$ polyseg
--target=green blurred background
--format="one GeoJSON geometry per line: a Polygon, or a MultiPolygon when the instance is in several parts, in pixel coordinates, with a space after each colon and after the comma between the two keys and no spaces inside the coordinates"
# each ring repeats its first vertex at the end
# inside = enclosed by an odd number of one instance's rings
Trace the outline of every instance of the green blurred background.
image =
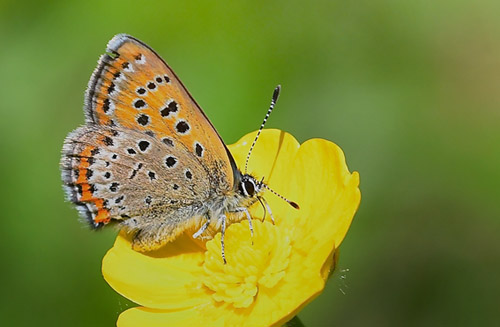
{"type": "Polygon", "coordinates": [[[4,326],[114,326],[118,314],[132,304],[115,293],[103,280],[100,270],[101,259],[114,240],[115,230],[93,233],[77,221],[77,212],[64,202],[58,165],[62,142],[67,133],[83,122],[83,92],[94,67],[108,40],[116,33],[125,32],[138,37],[156,49],[177,72],[228,144],[258,127],[277,83],[283,85],[282,96],[268,126],[286,130],[302,141],[316,136],[332,140],[344,149],[350,169],[361,172],[362,203],[343,246],[338,270],[322,294],[298,315],[307,326],[478,326],[497,325],[500,317],[500,211],[499,207],[500,163],[500,1],[403,1],[399,0],[202,2],[194,1],[0,1],[0,69],[1,223],[2,235],[0,239],[2,295],[0,318],[4,326]]]}

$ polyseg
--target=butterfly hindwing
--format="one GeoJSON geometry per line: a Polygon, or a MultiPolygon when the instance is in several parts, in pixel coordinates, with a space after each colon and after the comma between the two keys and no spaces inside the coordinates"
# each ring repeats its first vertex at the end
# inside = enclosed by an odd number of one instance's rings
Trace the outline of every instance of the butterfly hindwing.
{"type": "Polygon", "coordinates": [[[205,169],[193,169],[188,167],[198,167],[199,164],[194,156],[186,156],[184,148],[169,142],[160,142],[155,138],[137,131],[117,128],[90,126],[81,127],[69,135],[65,141],[62,164],[63,178],[70,200],[79,206],[81,213],[94,224],[105,224],[111,219],[121,219],[134,217],[151,216],[156,214],[165,216],[168,212],[181,207],[188,207],[211,195],[202,182],[210,180],[209,172],[205,169]],[[181,157],[185,165],[180,165],[181,157]]]}

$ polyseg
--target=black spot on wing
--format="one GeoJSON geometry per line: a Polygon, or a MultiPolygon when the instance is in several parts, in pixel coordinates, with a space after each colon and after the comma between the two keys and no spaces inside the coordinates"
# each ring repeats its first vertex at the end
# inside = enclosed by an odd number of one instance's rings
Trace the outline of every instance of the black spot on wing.
{"type": "Polygon", "coordinates": [[[167,156],[165,160],[165,163],[168,168],[173,168],[177,163],[177,159],[173,156],[167,156]]]}
{"type": "Polygon", "coordinates": [[[103,141],[105,145],[109,146],[113,146],[114,143],[112,138],[111,138],[107,136],[105,137],[104,137],[103,141]]]}
{"type": "Polygon", "coordinates": [[[150,119],[148,115],[144,114],[142,114],[137,117],[137,121],[140,125],[144,126],[148,125],[150,119]]]}
{"type": "Polygon", "coordinates": [[[104,113],[107,113],[109,111],[110,107],[110,100],[111,99],[107,98],[103,101],[103,108],[102,106],[104,113]]]}
{"type": "Polygon", "coordinates": [[[114,83],[111,83],[107,90],[108,94],[111,95],[116,89],[116,87],[114,83]]]}
{"type": "Polygon", "coordinates": [[[165,118],[166,117],[167,117],[172,113],[174,113],[178,111],[178,105],[175,101],[171,100],[164,108],[163,107],[160,111],[161,116],[165,118]]]}
{"type": "Polygon", "coordinates": [[[120,184],[116,182],[113,182],[109,188],[110,191],[113,192],[117,192],[120,184]]]}
{"type": "Polygon", "coordinates": [[[195,145],[195,152],[198,157],[202,157],[203,156],[203,152],[204,150],[201,144],[197,142],[195,145]]]}
{"type": "Polygon", "coordinates": [[[146,151],[149,146],[150,146],[150,142],[143,140],[142,140],[138,142],[138,146],[139,148],[142,152],[146,151]]]}
{"type": "Polygon", "coordinates": [[[186,134],[189,131],[190,127],[188,123],[186,121],[182,120],[178,122],[177,123],[175,127],[178,133],[182,134],[186,134]]]}
{"type": "Polygon", "coordinates": [[[167,145],[170,146],[174,146],[173,140],[167,137],[163,137],[165,138],[162,138],[162,142],[167,145]]]}
{"type": "Polygon", "coordinates": [[[148,171],[148,175],[150,179],[151,180],[152,180],[156,179],[156,175],[155,172],[151,171],[148,171]]]}
{"type": "Polygon", "coordinates": [[[138,99],[134,101],[133,106],[137,109],[142,109],[146,107],[147,106],[145,101],[141,99],[138,99]]]}

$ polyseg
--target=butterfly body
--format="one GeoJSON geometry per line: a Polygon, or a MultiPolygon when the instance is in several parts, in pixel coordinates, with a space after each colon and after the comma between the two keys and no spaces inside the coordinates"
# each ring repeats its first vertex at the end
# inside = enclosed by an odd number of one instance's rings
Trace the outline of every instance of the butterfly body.
{"type": "Polygon", "coordinates": [[[246,216],[252,222],[247,208],[258,200],[264,184],[248,174],[241,173],[224,143],[206,116],[168,65],[150,48],[139,40],[124,34],[116,35],[108,44],[107,53],[101,57],[89,83],[85,98],[86,123],[68,135],[64,143],[61,163],[62,177],[69,200],[75,204],[81,215],[95,228],[99,228],[111,222],[115,222],[135,233],[134,249],[142,251],[153,250],[174,239],[186,229],[201,226],[195,236],[200,236],[211,224],[225,231],[227,213],[236,213],[236,219],[246,216]]]}

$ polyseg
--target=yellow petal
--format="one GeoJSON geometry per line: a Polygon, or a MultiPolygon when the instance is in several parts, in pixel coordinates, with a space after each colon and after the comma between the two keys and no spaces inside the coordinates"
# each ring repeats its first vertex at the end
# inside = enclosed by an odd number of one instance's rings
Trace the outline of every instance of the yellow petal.
{"type": "Polygon", "coordinates": [[[146,254],[134,251],[131,247],[131,237],[122,231],[117,238],[113,247],[108,252],[103,259],[102,272],[105,279],[116,291],[134,302],[151,308],[170,309],[176,309],[187,308],[210,301],[209,296],[202,287],[200,275],[203,273],[200,265],[204,258],[204,249],[201,248],[186,235],[182,235],[175,241],[157,251],[153,251],[146,254]]]}
{"type": "MultiPolygon", "coordinates": [[[[252,152],[248,165],[248,172],[253,173],[261,178],[265,177],[266,182],[275,179],[279,180],[286,178],[291,161],[294,157],[300,145],[296,139],[291,135],[278,129],[268,129],[262,131],[261,135],[252,152]]],[[[248,152],[257,132],[252,132],[242,137],[239,141],[232,145],[228,146],[240,170],[244,173],[245,163],[248,152]]]]}
{"type": "Polygon", "coordinates": [[[268,323],[266,325],[280,326],[295,316],[300,310],[317,296],[324,288],[325,282],[317,272],[310,269],[304,263],[304,257],[293,254],[290,261],[289,268],[286,272],[283,280],[278,287],[270,289],[261,289],[250,319],[258,326],[258,317],[264,317],[269,316],[269,318],[265,318],[268,323]]]}
{"type": "Polygon", "coordinates": [[[293,173],[287,188],[291,195],[301,200],[300,213],[292,220],[287,220],[286,223],[293,223],[288,227],[295,230],[295,235],[297,243],[297,248],[310,253],[307,259],[322,265],[332,251],[340,245],[345,236],[360,202],[359,179],[359,174],[355,172],[351,174],[348,170],[343,152],[338,146],[331,142],[319,139],[313,139],[302,144],[293,162],[293,173]],[[319,256],[324,259],[318,260],[313,256],[319,256]]]}
{"type": "Polygon", "coordinates": [[[120,315],[117,322],[117,327],[154,327],[177,326],[181,327],[184,326],[223,326],[222,320],[216,321],[207,320],[201,316],[199,310],[193,308],[179,311],[170,311],[158,310],[140,307],[127,310],[120,315]]]}

